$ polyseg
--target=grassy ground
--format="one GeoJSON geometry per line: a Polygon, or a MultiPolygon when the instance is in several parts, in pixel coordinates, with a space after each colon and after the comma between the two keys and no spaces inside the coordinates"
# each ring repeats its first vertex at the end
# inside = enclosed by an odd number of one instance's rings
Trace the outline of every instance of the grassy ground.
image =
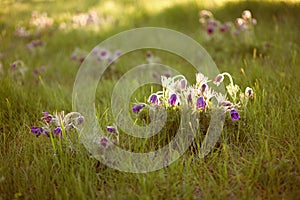
{"type": "MultiPolygon", "coordinates": [[[[191,1],[184,2],[180,1],[135,1],[135,5],[128,1],[70,1],[66,3],[61,1],[30,1],[0,1],[0,44],[1,62],[3,66],[0,83],[0,199],[300,199],[300,142],[299,138],[300,118],[300,90],[299,27],[300,3],[266,2],[225,2],[219,3],[191,1]],[[89,51],[100,42],[111,35],[130,28],[145,26],[156,26],[174,29],[187,34],[202,44],[214,59],[220,71],[229,71],[241,87],[252,86],[256,94],[256,100],[249,105],[241,120],[224,128],[220,145],[204,159],[197,159],[190,150],[168,168],[145,174],[133,174],[117,171],[107,167],[90,157],[86,149],[77,143],[76,152],[64,151],[54,157],[50,139],[41,137],[36,139],[30,132],[30,125],[38,124],[42,111],[53,112],[57,110],[72,111],[72,89],[79,64],[69,58],[76,47],[89,51]],[[233,20],[238,17],[244,9],[250,9],[258,22],[253,42],[249,44],[239,43],[230,37],[225,37],[219,41],[208,41],[204,39],[198,20],[198,11],[205,8],[212,11],[217,19],[224,21],[233,20]],[[85,12],[93,9],[106,18],[100,28],[91,27],[63,29],[57,28],[60,23],[67,21],[79,10],[85,12]],[[54,19],[54,25],[44,31],[25,38],[17,37],[13,34],[18,26],[24,26],[35,33],[36,29],[28,24],[32,11],[47,12],[48,16],[54,19]],[[23,60],[29,69],[24,77],[13,77],[10,73],[10,64],[16,60],[23,60]],[[33,52],[24,47],[33,39],[40,39],[46,44],[33,52]],[[43,65],[46,70],[38,75],[33,75],[33,70],[43,65]],[[264,49],[265,44],[270,44],[268,50],[264,49]],[[240,73],[242,67],[245,73],[240,73]]],[[[103,114],[110,103],[110,89],[121,74],[132,66],[145,61],[144,52],[137,52],[136,59],[130,59],[130,54],[121,61],[114,71],[108,71],[97,93],[101,125],[111,124],[113,120],[109,114],[103,114]]],[[[179,63],[167,57],[163,57],[163,63],[179,63]]],[[[192,79],[194,74],[187,72],[188,79],[192,79]]],[[[142,98],[144,93],[136,94],[142,98]]]]}

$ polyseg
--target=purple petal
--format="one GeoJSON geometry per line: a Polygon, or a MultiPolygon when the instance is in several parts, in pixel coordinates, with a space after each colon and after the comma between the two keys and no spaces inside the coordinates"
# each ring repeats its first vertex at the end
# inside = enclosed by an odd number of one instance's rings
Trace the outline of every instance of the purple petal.
{"type": "Polygon", "coordinates": [[[236,121],[240,119],[240,116],[238,112],[234,109],[233,108],[230,112],[230,113],[232,120],[232,121],[236,121]]]}
{"type": "Polygon", "coordinates": [[[173,106],[178,104],[178,98],[176,94],[172,94],[168,100],[168,103],[173,106]]]}
{"type": "Polygon", "coordinates": [[[143,104],[138,104],[134,106],[133,105],[132,112],[137,113],[146,106],[143,104]]]}
{"type": "Polygon", "coordinates": [[[206,105],[205,99],[203,97],[199,97],[197,100],[197,108],[204,109],[205,109],[206,105]]]}

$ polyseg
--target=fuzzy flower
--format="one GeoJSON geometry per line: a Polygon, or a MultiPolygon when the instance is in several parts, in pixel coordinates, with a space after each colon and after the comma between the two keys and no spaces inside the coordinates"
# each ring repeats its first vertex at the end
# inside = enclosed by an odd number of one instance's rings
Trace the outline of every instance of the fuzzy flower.
{"type": "Polygon", "coordinates": [[[40,127],[31,126],[30,128],[32,133],[33,133],[38,137],[43,133],[43,129],[44,128],[40,127]]]}
{"type": "Polygon", "coordinates": [[[233,122],[239,120],[240,118],[240,116],[238,112],[234,109],[233,108],[230,112],[231,118],[233,122]]]}
{"type": "Polygon", "coordinates": [[[99,138],[99,142],[100,146],[102,146],[104,148],[109,148],[107,147],[111,144],[108,138],[104,136],[99,138]]]}
{"type": "Polygon", "coordinates": [[[224,75],[222,74],[220,74],[216,76],[213,83],[217,85],[217,86],[221,85],[219,84],[222,83],[224,79],[224,75]]]}
{"type": "Polygon", "coordinates": [[[116,135],[120,135],[119,134],[118,130],[116,126],[107,126],[106,129],[108,132],[116,135]]]}
{"type": "Polygon", "coordinates": [[[146,106],[143,104],[138,104],[134,106],[133,105],[132,111],[133,113],[137,113],[141,111],[139,110],[141,110],[146,106]]]}
{"type": "Polygon", "coordinates": [[[42,120],[46,122],[46,123],[50,123],[51,122],[53,117],[52,118],[52,114],[51,116],[48,112],[43,112],[44,117],[43,115],[42,120]]]}
{"type": "Polygon", "coordinates": [[[204,97],[199,97],[197,100],[197,105],[196,105],[198,109],[200,109],[204,110],[206,106],[206,103],[204,97]]]}
{"type": "Polygon", "coordinates": [[[182,91],[186,90],[187,86],[187,80],[186,79],[182,79],[180,82],[181,90],[182,91]]]}
{"type": "Polygon", "coordinates": [[[154,105],[158,105],[158,103],[159,103],[157,94],[153,93],[155,94],[151,94],[148,99],[148,102],[154,105]]]}
{"type": "Polygon", "coordinates": [[[178,96],[176,94],[172,94],[168,100],[168,103],[172,106],[174,106],[178,104],[179,102],[178,96]]]}
{"type": "Polygon", "coordinates": [[[248,87],[247,87],[245,91],[246,98],[247,96],[249,99],[253,99],[254,98],[254,94],[252,88],[248,87]]]}
{"type": "Polygon", "coordinates": [[[62,134],[62,130],[61,127],[56,127],[53,131],[54,134],[57,135],[61,135],[62,134]]]}

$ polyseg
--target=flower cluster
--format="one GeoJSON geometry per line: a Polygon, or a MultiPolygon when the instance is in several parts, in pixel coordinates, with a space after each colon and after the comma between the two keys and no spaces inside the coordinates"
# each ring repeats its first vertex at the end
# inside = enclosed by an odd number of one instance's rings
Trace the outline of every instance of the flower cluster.
{"type": "MultiPolygon", "coordinates": [[[[111,52],[110,50],[103,48],[97,47],[93,49],[92,54],[97,57],[97,60],[100,61],[111,62],[115,62],[121,55],[121,51],[119,50],[114,51],[116,52],[111,52]]],[[[78,48],[76,48],[73,52],[71,58],[73,60],[81,62],[79,63],[83,62],[86,57],[88,53],[85,51],[78,48]]]]}
{"type": "Polygon", "coordinates": [[[254,98],[253,90],[249,87],[246,88],[245,92],[241,91],[239,86],[233,83],[233,80],[230,74],[224,71],[224,73],[217,75],[213,83],[218,86],[221,84],[226,76],[229,78],[230,84],[226,85],[227,92],[226,96],[221,93],[215,91],[207,84],[211,81],[207,77],[200,73],[196,74],[196,84],[189,86],[186,78],[182,75],[178,75],[174,77],[168,77],[162,76],[161,79],[162,86],[162,90],[152,94],[148,97],[147,103],[139,103],[135,104],[132,108],[132,113],[138,113],[146,107],[153,106],[161,106],[165,108],[175,108],[186,105],[190,109],[195,112],[206,112],[213,109],[214,104],[211,102],[214,98],[217,102],[216,106],[221,109],[230,114],[232,121],[240,120],[240,115],[238,110],[241,106],[246,104],[248,100],[254,98]]]}
{"type": "Polygon", "coordinates": [[[37,27],[38,29],[42,29],[51,27],[53,24],[53,19],[49,17],[48,16],[46,12],[41,13],[41,14],[35,11],[33,12],[32,12],[30,21],[30,25],[37,27]]]}
{"type": "Polygon", "coordinates": [[[47,137],[58,135],[61,139],[65,134],[67,135],[70,131],[74,130],[78,130],[78,126],[82,124],[84,120],[84,118],[80,113],[76,112],[71,112],[65,115],[64,116],[64,112],[58,113],[57,112],[52,115],[47,112],[43,112],[43,116],[41,119],[43,122],[41,126],[31,126],[30,128],[32,133],[36,135],[38,138],[41,134],[47,137]]]}
{"type": "Polygon", "coordinates": [[[227,31],[232,25],[232,23],[230,22],[226,22],[222,24],[221,22],[215,19],[214,20],[213,14],[209,11],[205,10],[201,10],[199,13],[200,18],[199,21],[201,24],[205,29],[208,35],[212,36],[214,34],[218,31],[222,33],[228,32],[227,31]]]}
{"type": "Polygon", "coordinates": [[[242,18],[238,18],[233,22],[225,22],[223,23],[218,20],[216,20],[211,12],[206,10],[201,10],[199,13],[200,18],[199,21],[202,26],[210,37],[217,37],[221,34],[223,34],[226,32],[230,32],[232,36],[235,36],[243,32],[244,33],[253,31],[254,27],[257,23],[257,19],[253,18],[251,12],[248,10],[244,10],[242,13],[242,18]]]}

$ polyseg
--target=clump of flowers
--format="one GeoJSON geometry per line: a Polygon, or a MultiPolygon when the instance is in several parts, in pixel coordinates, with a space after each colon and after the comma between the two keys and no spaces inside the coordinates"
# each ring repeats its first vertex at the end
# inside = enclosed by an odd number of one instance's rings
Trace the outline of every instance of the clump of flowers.
{"type": "MultiPolygon", "coordinates": [[[[98,61],[110,62],[114,63],[120,57],[122,53],[120,50],[117,50],[113,52],[105,48],[104,48],[97,47],[93,49],[92,54],[96,57],[98,61]]],[[[78,62],[82,63],[88,54],[88,52],[78,48],[76,48],[73,52],[71,56],[71,59],[78,62]]]]}
{"type": "Polygon", "coordinates": [[[41,14],[36,11],[32,12],[30,21],[30,25],[37,27],[39,29],[43,29],[51,27],[53,25],[53,21],[55,21],[51,18],[47,16],[49,15],[45,12],[41,13],[41,14]]]}
{"type": "Polygon", "coordinates": [[[248,10],[243,10],[241,18],[237,18],[234,22],[225,22],[223,23],[218,20],[214,18],[213,14],[209,11],[205,10],[201,10],[199,13],[200,18],[199,21],[206,33],[206,37],[207,35],[209,40],[210,39],[215,38],[213,39],[219,40],[223,39],[225,33],[229,32],[231,36],[235,39],[240,40],[242,40],[238,42],[242,42],[246,43],[249,42],[249,38],[253,37],[254,33],[254,27],[257,23],[256,19],[252,17],[252,13],[248,10]],[[241,38],[237,38],[238,35],[243,35],[241,38]]]}
{"type": "Polygon", "coordinates": [[[29,49],[29,50],[34,52],[35,50],[40,48],[44,46],[44,42],[41,40],[32,40],[32,41],[27,44],[26,43],[26,48],[29,49]]]}
{"type": "Polygon", "coordinates": [[[205,10],[201,10],[199,13],[200,18],[199,21],[200,23],[203,27],[208,35],[212,37],[219,33],[224,33],[228,31],[232,26],[232,23],[230,22],[221,23],[220,21],[215,19],[210,11],[205,10]]]}
{"type": "Polygon", "coordinates": [[[52,115],[47,112],[43,112],[42,123],[40,126],[31,126],[30,129],[32,133],[38,137],[42,135],[48,137],[53,137],[58,136],[61,138],[68,135],[68,133],[74,130],[77,131],[79,130],[78,126],[82,124],[84,122],[84,118],[80,113],[76,112],[71,112],[65,115],[63,111],[59,113],[57,112],[56,112],[52,115]]]}
{"type": "Polygon", "coordinates": [[[245,92],[242,91],[238,85],[234,84],[233,80],[230,74],[225,72],[216,76],[213,82],[218,87],[224,80],[226,76],[230,82],[226,87],[227,93],[223,94],[214,90],[207,84],[211,81],[205,76],[201,73],[196,73],[196,83],[193,85],[189,85],[186,79],[183,75],[179,75],[172,77],[161,76],[161,80],[162,86],[162,90],[151,94],[148,98],[147,103],[138,103],[133,106],[132,112],[137,114],[142,110],[146,108],[154,107],[158,106],[162,107],[166,109],[175,109],[179,108],[184,105],[189,109],[190,109],[194,112],[200,112],[209,113],[209,111],[215,107],[222,109],[225,113],[229,113],[232,121],[236,121],[240,119],[240,113],[239,109],[247,104],[248,100],[254,98],[254,94],[253,90],[249,87],[246,88],[245,92]],[[217,102],[215,105],[213,102],[215,99],[217,102]]]}

